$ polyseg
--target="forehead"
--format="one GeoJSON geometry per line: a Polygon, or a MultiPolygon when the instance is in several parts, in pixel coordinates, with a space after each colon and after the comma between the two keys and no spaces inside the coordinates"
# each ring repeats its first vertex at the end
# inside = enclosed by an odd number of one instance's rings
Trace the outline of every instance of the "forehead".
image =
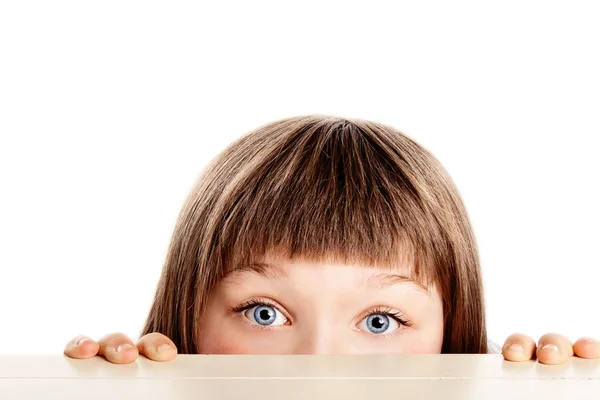
{"type": "Polygon", "coordinates": [[[412,277],[409,268],[398,267],[394,269],[354,264],[350,265],[337,263],[313,262],[304,260],[277,260],[270,260],[239,265],[225,277],[226,281],[244,280],[245,277],[254,276],[269,280],[278,280],[299,278],[311,273],[318,274],[327,273],[339,279],[350,280],[360,287],[375,289],[382,289],[399,284],[409,285],[421,292],[429,294],[431,286],[412,277]]]}

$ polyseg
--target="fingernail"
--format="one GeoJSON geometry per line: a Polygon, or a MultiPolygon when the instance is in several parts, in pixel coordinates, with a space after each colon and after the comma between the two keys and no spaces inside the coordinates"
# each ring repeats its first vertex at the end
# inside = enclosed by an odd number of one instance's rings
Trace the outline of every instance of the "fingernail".
{"type": "Polygon", "coordinates": [[[539,349],[542,350],[547,350],[554,351],[558,353],[560,352],[558,346],[553,344],[545,344],[539,349]]]}
{"type": "Polygon", "coordinates": [[[509,346],[508,346],[507,350],[517,352],[524,352],[524,348],[522,345],[517,343],[514,343],[509,346]]]}
{"type": "Polygon", "coordinates": [[[134,348],[134,346],[128,343],[124,343],[124,344],[119,345],[116,350],[117,352],[121,352],[124,351],[128,349],[134,348]]]}
{"type": "Polygon", "coordinates": [[[165,351],[169,351],[173,349],[174,348],[170,345],[165,343],[166,344],[162,344],[157,347],[157,351],[161,352],[165,351]]]}
{"type": "Polygon", "coordinates": [[[79,346],[84,343],[91,340],[87,337],[82,337],[78,339],[77,339],[75,343],[75,346],[79,346]]]}

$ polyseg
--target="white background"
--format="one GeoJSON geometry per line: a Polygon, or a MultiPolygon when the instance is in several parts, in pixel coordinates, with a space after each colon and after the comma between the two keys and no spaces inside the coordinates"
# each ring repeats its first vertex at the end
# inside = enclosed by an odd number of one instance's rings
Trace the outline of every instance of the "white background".
{"type": "Polygon", "coordinates": [[[68,339],[83,332],[95,338],[115,330],[138,336],[150,305],[178,211],[204,165],[229,143],[253,128],[283,117],[315,113],[376,120],[400,129],[437,155],[456,182],[468,209],[480,247],[485,283],[490,338],[501,343],[507,335],[518,330],[536,337],[553,330],[575,339],[582,335],[600,337],[599,205],[600,11],[593,1],[413,2],[290,2],[24,1],[1,1],[0,7],[0,354],[61,353],[68,339]]]}

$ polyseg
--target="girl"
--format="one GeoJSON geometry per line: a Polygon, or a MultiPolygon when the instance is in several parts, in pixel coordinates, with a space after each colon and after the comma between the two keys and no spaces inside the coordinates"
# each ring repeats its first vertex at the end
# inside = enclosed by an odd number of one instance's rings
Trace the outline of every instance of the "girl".
{"type": "MultiPolygon", "coordinates": [[[[390,127],[373,122],[322,116],[305,116],[276,121],[247,134],[225,149],[205,170],[181,211],[171,242],[162,276],[140,341],[136,345],[122,334],[110,334],[98,342],[79,335],[65,347],[65,354],[76,359],[99,355],[114,363],[131,363],[139,353],[159,362],[172,359],[179,353],[274,353],[279,354],[360,353],[488,353],[482,283],[477,246],[464,205],[449,175],[433,156],[414,141],[390,127]]],[[[524,361],[536,354],[541,363],[557,364],[574,354],[588,358],[600,357],[600,343],[585,337],[573,345],[560,335],[547,334],[538,343],[518,333],[508,338],[501,352],[507,360],[524,361]]]]}

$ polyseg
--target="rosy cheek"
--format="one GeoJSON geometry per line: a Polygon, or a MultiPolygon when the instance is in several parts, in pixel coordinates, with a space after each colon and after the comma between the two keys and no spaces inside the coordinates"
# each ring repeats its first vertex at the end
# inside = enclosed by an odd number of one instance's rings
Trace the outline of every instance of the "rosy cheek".
{"type": "Polygon", "coordinates": [[[238,340],[234,337],[223,337],[223,335],[216,335],[208,334],[204,339],[201,351],[204,354],[248,354],[250,351],[242,340],[238,340]]]}
{"type": "Polygon", "coordinates": [[[227,344],[219,344],[219,345],[215,347],[215,351],[210,353],[213,354],[247,354],[250,352],[244,346],[227,344]]]}

